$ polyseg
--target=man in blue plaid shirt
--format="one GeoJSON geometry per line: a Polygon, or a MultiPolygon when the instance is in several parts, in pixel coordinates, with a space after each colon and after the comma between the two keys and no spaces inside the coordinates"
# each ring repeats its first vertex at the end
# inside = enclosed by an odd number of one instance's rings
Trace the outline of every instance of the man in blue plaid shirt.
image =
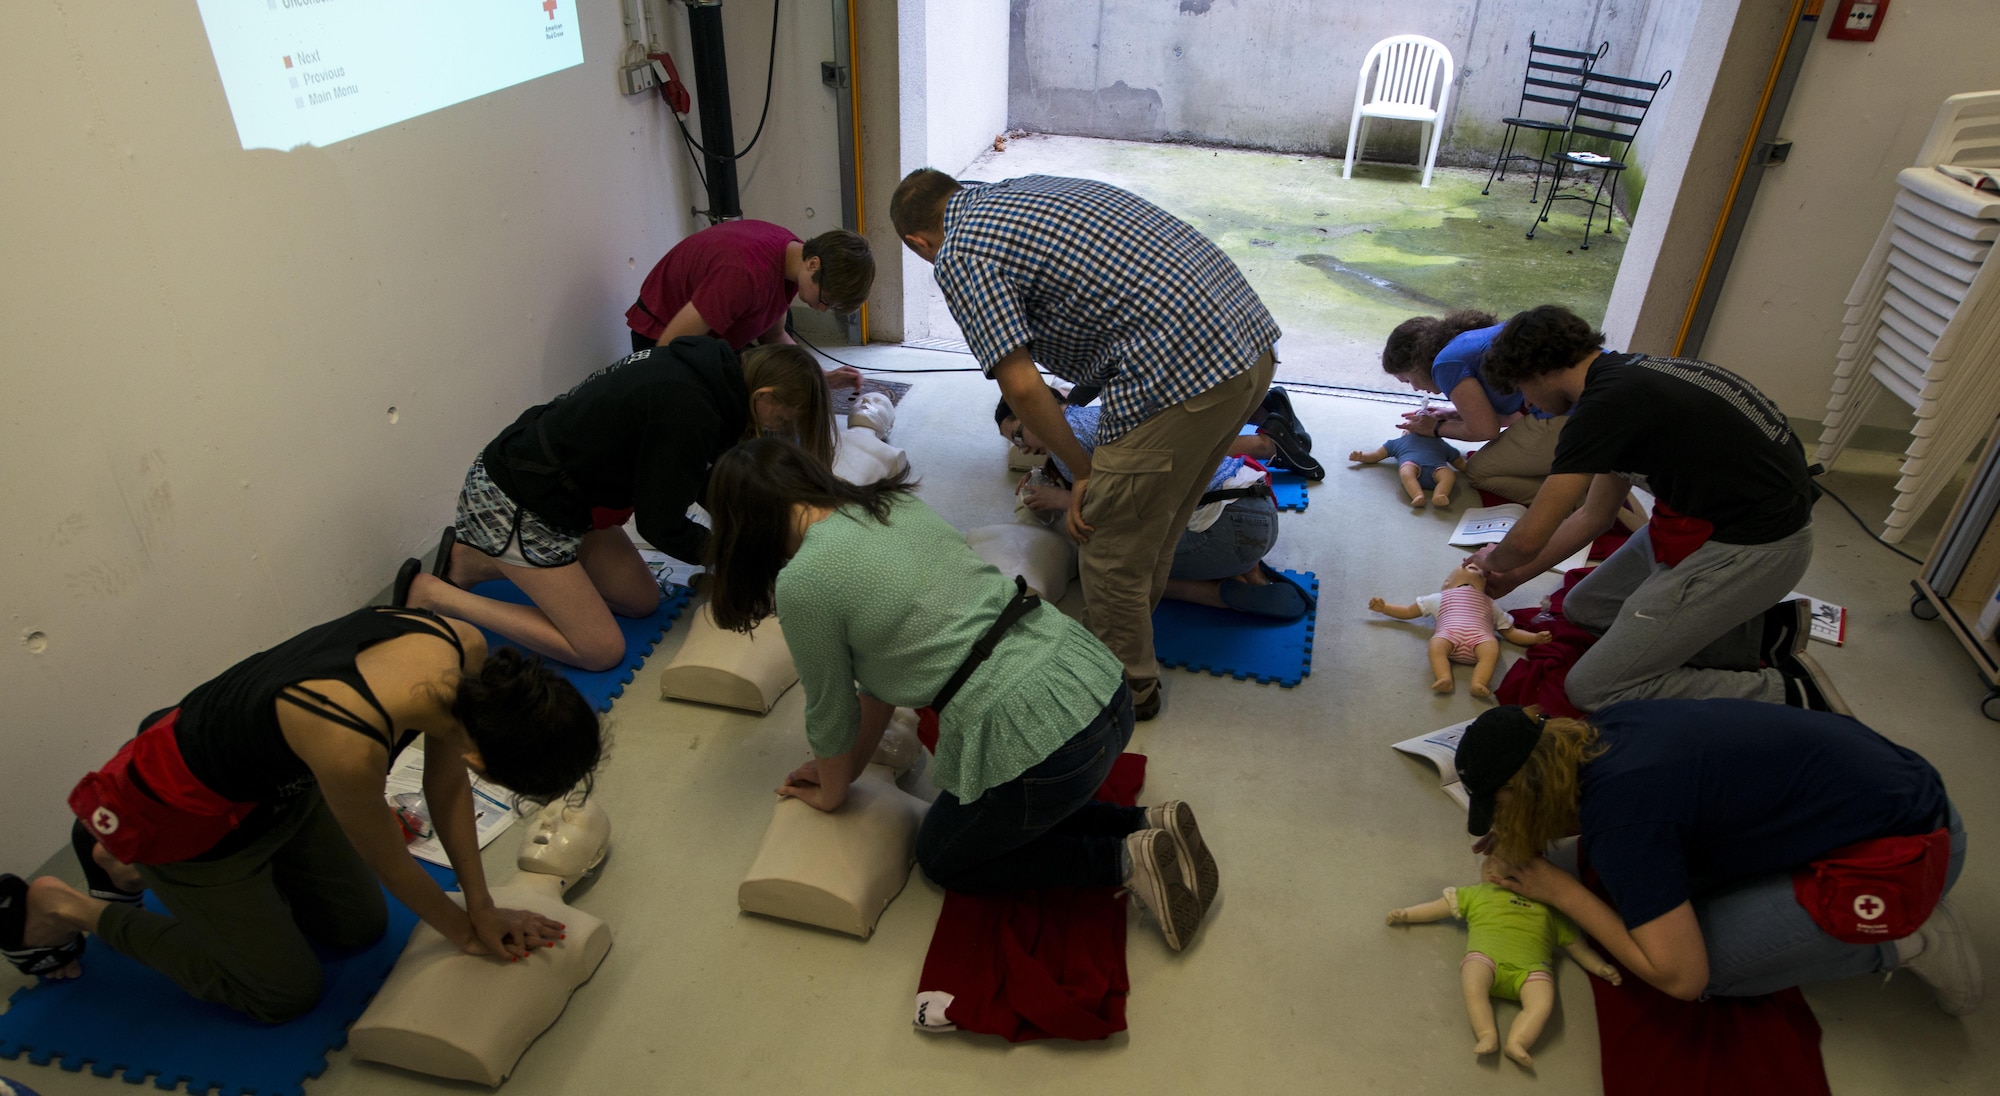
{"type": "Polygon", "coordinates": [[[1080,545],[1079,565],[1090,629],[1121,659],[1140,720],[1156,715],[1161,704],[1150,617],[1164,591],[1177,542],[1218,463],[1271,384],[1279,328],[1232,262],[1214,244],[1179,219],[1123,189],[1088,180],[1040,176],[964,186],[943,172],[923,168],[907,176],[892,198],[891,215],[900,238],[930,264],[983,372],[995,379],[1020,422],[1075,474],[1067,528],[1080,545]],[[1057,401],[1038,375],[1036,363],[1069,382],[1102,387],[1103,412],[1094,454],[1078,444],[1057,401]]]}

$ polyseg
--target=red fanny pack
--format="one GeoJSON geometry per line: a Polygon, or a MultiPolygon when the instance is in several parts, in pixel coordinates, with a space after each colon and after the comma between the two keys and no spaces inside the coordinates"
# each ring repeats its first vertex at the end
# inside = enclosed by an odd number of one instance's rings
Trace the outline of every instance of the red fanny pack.
{"type": "Polygon", "coordinates": [[[1928,919],[1943,893],[1950,860],[1950,833],[1943,827],[1929,834],[1877,838],[1841,848],[1793,873],[1794,897],[1822,930],[1848,943],[1880,943],[1908,936],[1928,919]]]}
{"type": "Polygon", "coordinates": [[[1656,499],[1653,513],[1648,523],[1648,531],[1655,561],[1670,567],[1676,566],[1709,540],[1714,530],[1713,524],[1707,520],[1686,516],[1673,511],[1656,499]]]}
{"type": "Polygon", "coordinates": [[[71,792],[67,803],[109,853],[124,863],[165,864],[189,859],[213,848],[254,810],[256,805],[228,801],[193,776],[179,750],[174,729],[180,711],[176,707],[125,744],[103,768],[86,775],[71,792]]]}
{"type": "Polygon", "coordinates": [[[630,507],[615,509],[593,506],[591,510],[591,527],[593,532],[622,527],[635,514],[635,509],[630,507]]]}

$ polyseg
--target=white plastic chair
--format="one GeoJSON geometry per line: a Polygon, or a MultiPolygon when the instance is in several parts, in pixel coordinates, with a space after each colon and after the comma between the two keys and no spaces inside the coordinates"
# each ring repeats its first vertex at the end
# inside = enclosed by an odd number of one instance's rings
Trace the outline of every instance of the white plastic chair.
{"type": "Polygon", "coordinates": [[[1915,161],[1915,166],[1922,167],[1944,164],[1989,167],[2000,166],[2000,90],[1957,94],[1946,99],[1915,161]]]}
{"type": "Polygon", "coordinates": [[[1380,41],[1368,51],[1359,77],[1347,143],[1343,178],[1351,178],[1353,164],[1366,140],[1369,123],[1376,118],[1416,121],[1423,125],[1421,145],[1427,145],[1421,185],[1429,188],[1441,137],[1441,125],[1454,75],[1454,61],[1445,45],[1422,35],[1397,35],[1380,41]],[[1371,98],[1370,76],[1375,75],[1371,98]]]}

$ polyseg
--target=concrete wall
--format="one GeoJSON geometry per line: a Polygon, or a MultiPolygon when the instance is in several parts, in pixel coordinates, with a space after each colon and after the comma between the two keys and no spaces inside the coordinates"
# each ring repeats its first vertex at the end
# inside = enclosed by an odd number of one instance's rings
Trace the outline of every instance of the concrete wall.
{"type": "MultiPolygon", "coordinates": [[[[1011,124],[1034,131],[1149,141],[1168,140],[1334,154],[1343,153],[1361,63],[1372,44],[1396,33],[1422,33],[1446,44],[1458,68],[1440,162],[1488,164],[1502,137],[1498,118],[1516,112],[1530,31],[1546,42],[1582,48],[1610,41],[1603,69],[1623,74],[1635,71],[1651,8],[1673,6],[1671,0],[1639,4],[1614,0],[1402,0],[1396,3],[1337,3],[1289,0],[1011,0],[1016,17],[1010,101],[1011,124]]],[[[1372,158],[1414,158],[1416,126],[1378,125],[1366,153],[1372,158]]]]}
{"type": "Polygon", "coordinates": [[[586,0],[573,18],[583,34],[586,64],[319,150],[241,151],[195,5],[84,5],[32,0],[9,6],[9,33],[0,38],[0,148],[6,292],[0,294],[0,507],[10,530],[0,581],[0,692],[8,706],[0,741],[0,865],[23,871],[57,847],[68,827],[63,798],[78,775],[108,758],[140,718],[243,656],[362,603],[386,585],[398,561],[432,544],[476,450],[523,407],[552,395],[629,348],[621,318],[646,267],[691,227],[688,159],[654,99],[622,99],[612,72],[624,42],[616,2],[586,0]]]}
{"type": "MultiPolygon", "coordinates": [[[[2000,32],[1990,0],[1933,0],[1891,7],[1874,44],[1828,40],[1823,23],[1810,47],[1779,134],[1795,142],[1788,163],[1766,170],[1702,352],[1751,378],[1792,415],[1820,420],[1829,393],[1844,309],[1843,301],[1892,204],[1897,171],[1911,164],[1945,96],[2000,87],[2000,32]]],[[[1892,397],[1872,422],[1902,427],[1910,417],[1892,397]]]]}

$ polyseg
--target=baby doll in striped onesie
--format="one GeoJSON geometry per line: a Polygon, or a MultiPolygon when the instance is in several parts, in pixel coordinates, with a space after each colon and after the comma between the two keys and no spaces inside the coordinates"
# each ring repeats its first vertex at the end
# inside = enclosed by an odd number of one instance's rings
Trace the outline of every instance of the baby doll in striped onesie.
{"type": "Polygon", "coordinates": [[[1475,567],[1461,566],[1450,572],[1439,593],[1420,597],[1411,605],[1391,605],[1379,596],[1369,599],[1369,610],[1407,621],[1426,615],[1435,619],[1436,631],[1428,645],[1433,691],[1444,695],[1455,691],[1452,663],[1473,665],[1470,693],[1481,700],[1491,697],[1490,681],[1498,662],[1499,637],[1526,648],[1550,640],[1550,632],[1529,632],[1513,627],[1511,619],[1485,593],[1486,575],[1475,567]]]}

